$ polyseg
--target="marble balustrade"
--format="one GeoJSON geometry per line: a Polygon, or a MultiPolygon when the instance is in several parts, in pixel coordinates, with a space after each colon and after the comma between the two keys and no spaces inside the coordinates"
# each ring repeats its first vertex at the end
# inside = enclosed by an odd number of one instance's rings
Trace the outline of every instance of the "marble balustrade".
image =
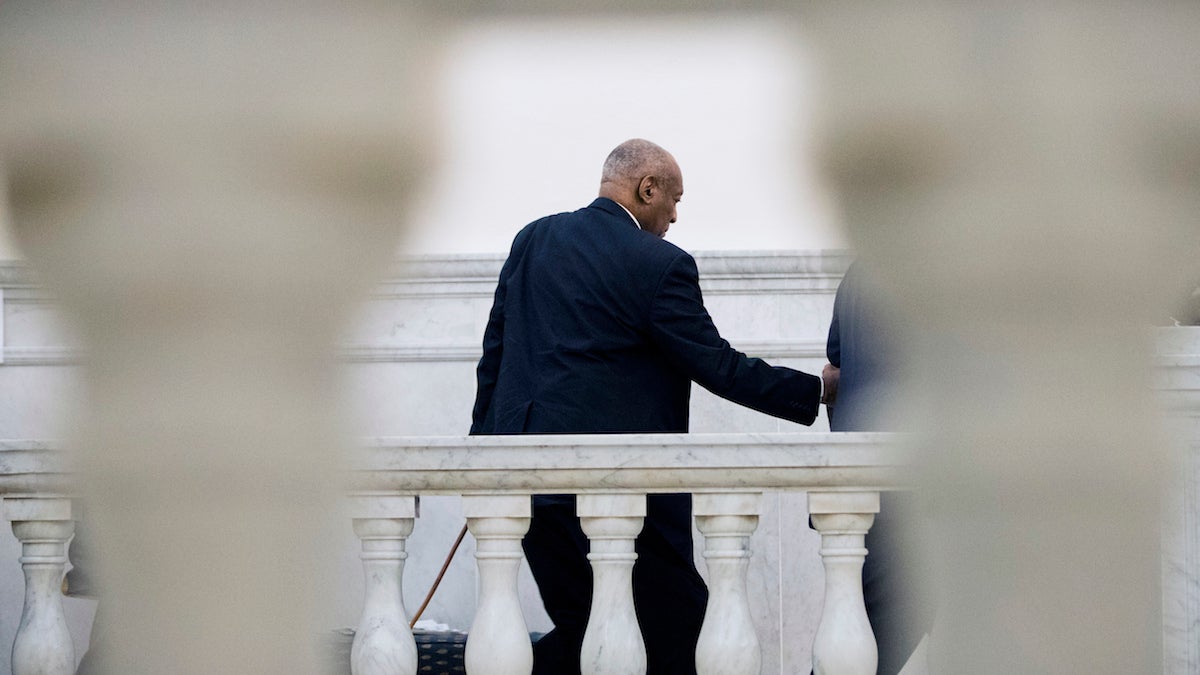
{"type": "MultiPolygon", "coordinates": [[[[469,673],[529,673],[532,656],[516,587],[521,538],[528,527],[533,493],[579,494],[578,513],[592,543],[595,597],[582,658],[586,673],[644,673],[644,650],[632,607],[633,541],[641,527],[648,492],[691,492],[710,588],[709,607],[698,647],[700,673],[760,673],[759,643],[746,599],[746,565],[764,491],[806,490],[813,526],[820,532],[825,581],[824,608],[813,646],[813,671],[830,675],[875,672],[875,644],[865,614],[860,583],[865,537],[879,508],[879,492],[910,486],[914,479],[906,439],[887,434],[804,432],[658,435],[438,437],[374,438],[351,452],[346,487],[365,576],[363,609],[351,656],[354,674],[416,673],[416,649],[401,591],[407,539],[419,526],[419,498],[424,495],[462,495],[468,525],[475,538],[480,591],[466,654],[469,673]]],[[[75,658],[58,588],[67,563],[66,546],[79,515],[74,509],[70,477],[61,455],[47,442],[0,441],[0,491],[5,515],[21,543],[26,585],[24,606],[12,653],[12,673],[73,673],[75,658]]],[[[1195,512],[1194,489],[1177,493],[1186,503],[1169,510],[1164,539],[1164,644],[1169,672],[1184,672],[1194,664],[1188,619],[1195,595],[1195,532],[1175,527],[1175,513],[1195,512]]],[[[1165,330],[1159,337],[1159,390],[1191,476],[1200,432],[1196,350],[1200,330],[1165,330]]]]}
{"type": "MultiPolygon", "coordinates": [[[[481,590],[465,653],[468,672],[505,675],[531,672],[532,653],[516,587],[522,537],[530,523],[532,493],[575,492],[582,526],[591,541],[595,597],[582,657],[585,673],[645,673],[645,653],[632,602],[631,570],[635,560],[633,544],[645,516],[646,493],[692,491],[711,592],[698,652],[701,674],[759,674],[762,657],[745,589],[750,536],[756,529],[763,490],[807,490],[826,570],[826,605],[814,654],[815,672],[832,675],[874,672],[874,640],[866,620],[859,579],[865,554],[861,541],[878,509],[878,491],[905,486],[912,479],[901,446],[887,434],[768,434],[452,437],[378,439],[352,454],[348,497],[365,576],[363,611],[352,649],[352,672],[358,675],[417,673],[417,654],[401,592],[407,540],[419,523],[420,495],[459,494],[474,538],[481,590]]],[[[24,548],[20,562],[25,571],[27,593],[13,651],[12,673],[72,674],[76,655],[65,622],[59,586],[67,564],[66,547],[79,514],[72,508],[70,475],[63,471],[61,457],[45,444],[11,443],[3,449],[12,454],[0,475],[5,515],[24,548]]]]}
{"type": "MultiPolygon", "coordinates": [[[[695,492],[697,527],[704,536],[710,587],[723,615],[739,616],[738,574],[746,531],[756,534],[755,561],[815,559],[793,583],[756,591],[751,567],[751,606],[763,655],[762,672],[791,672],[806,662],[815,627],[819,644],[842,631],[826,629],[834,619],[830,612],[798,634],[796,620],[755,603],[755,593],[781,599],[783,588],[814,585],[818,604],[821,591],[815,553],[762,544],[762,534],[771,526],[771,503],[790,515],[788,522],[774,523],[780,533],[803,528],[805,498],[816,527],[833,520],[841,535],[821,534],[822,563],[836,570],[827,581],[855,574],[852,558],[843,558],[870,512],[823,513],[817,492],[868,493],[887,488],[895,461],[851,438],[764,425],[762,416],[716,407],[720,402],[697,391],[693,415],[697,432],[723,428],[744,433],[682,437],[536,438],[391,437],[396,433],[446,433],[450,423],[435,420],[437,410],[469,409],[469,387],[440,371],[404,370],[449,358],[468,376],[474,352],[463,347],[450,356],[396,342],[396,353],[382,346],[417,330],[390,324],[387,317],[426,317],[430,312],[393,308],[414,294],[436,310],[444,301],[425,298],[422,283],[450,298],[485,305],[499,258],[482,257],[478,260],[429,261],[431,270],[454,275],[448,280],[420,268],[400,277],[377,298],[379,321],[367,321],[343,355],[349,369],[396,374],[359,387],[376,411],[403,411],[404,415],[367,414],[349,426],[375,438],[353,453],[353,514],[367,559],[353,561],[351,527],[336,548],[345,554],[349,582],[384,600],[369,606],[384,616],[405,613],[389,579],[404,570],[412,582],[420,565],[438,566],[446,549],[421,537],[439,529],[437,508],[460,495],[482,557],[467,582],[439,590],[443,611],[429,615],[463,629],[478,622],[471,653],[496,668],[495,653],[480,635],[499,635],[487,625],[521,633],[515,606],[506,597],[522,514],[514,504],[539,491],[629,495],[661,491],[695,492]],[[488,608],[462,623],[445,619],[444,607],[488,608]],[[758,491],[767,491],[758,523],[749,502],[758,491]],[[430,495],[417,519],[415,505],[403,506],[418,495],[430,495]],[[720,505],[721,493],[740,494],[737,506],[720,505]],[[364,582],[355,579],[358,564],[371,567],[364,582]],[[401,388],[400,380],[431,384],[401,388]],[[407,517],[416,536],[406,540],[407,517]],[[354,344],[374,345],[361,354],[354,344]]],[[[80,520],[56,443],[33,440],[0,440],[0,495],[17,539],[1,551],[10,563],[0,565],[12,591],[0,613],[1,650],[18,643],[12,671],[55,672],[51,656],[83,652],[88,618],[84,601],[68,598],[66,607],[74,648],[58,622],[56,586],[72,521],[80,520]],[[16,608],[23,601],[37,607],[18,622],[16,608]]],[[[1167,431],[1177,442],[1179,466],[1165,511],[1163,549],[1164,673],[1200,673],[1200,518],[1200,328],[1155,328],[1152,342],[1167,431]]],[[[3,308],[0,439],[55,438],[71,412],[79,357],[67,327],[56,321],[55,304],[21,266],[0,265],[3,308]]],[[[723,255],[708,259],[706,294],[730,326],[768,326],[769,310],[750,312],[753,302],[798,303],[780,314],[804,318],[826,306],[843,261],[827,255],[740,262],[723,255]],[[763,273],[772,264],[802,270],[786,278],[763,273]],[[776,286],[758,290],[765,276],[776,286]]],[[[814,368],[816,335],[775,336],[766,328],[753,332],[769,358],[795,358],[799,367],[814,368]],[[774,354],[785,345],[798,345],[802,351],[774,354]]],[[[338,592],[347,606],[329,627],[353,625],[362,605],[357,587],[338,592]]],[[[707,629],[702,647],[715,644],[710,633],[741,645],[749,644],[748,631],[707,629]]],[[[384,621],[376,634],[402,640],[407,624],[384,621]]],[[[720,672],[739,672],[706,651],[703,661],[720,672]]],[[[543,631],[526,602],[523,610],[530,629],[543,631]]],[[[772,567],[785,580],[799,567],[772,567]]],[[[815,322],[796,319],[785,325],[809,329],[815,322]]],[[[455,330],[465,335],[478,329],[473,320],[455,330]]],[[[470,541],[455,565],[465,565],[473,546],[470,541]]],[[[520,667],[519,653],[505,664],[520,667]]],[[[426,332],[445,325],[432,320],[426,332]]]]}
{"type": "MultiPolygon", "coordinates": [[[[374,287],[339,341],[340,401],[345,409],[344,428],[361,437],[461,435],[468,428],[481,335],[504,255],[455,255],[402,257],[374,287]]],[[[809,372],[819,372],[823,364],[825,333],[837,283],[851,256],[845,251],[805,252],[697,252],[706,305],[730,342],[750,355],[809,372]]],[[[0,439],[69,438],[80,415],[83,375],[90,358],[59,301],[25,263],[0,261],[0,335],[0,439]]],[[[799,672],[811,661],[810,647],[821,609],[820,536],[808,527],[805,493],[767,492],[754,539],[757,552],[749,564],[751,606],[762,645],[764,672],[799,672]],[[804,580],[781,587],[780,578],[804,580]]],[[[461,497],[449,494],[422,499],[421,524],[407,545],[405,593],[420,596],[428,588],[465,516],[461,497]]],[[[691,431],[701,433],[825,431],[823,414],[810,429],[736,406],[696,386],[692,393],[691,431]]],[[[452,564],[423,617],[461,632],[470,629],[480,579],[472,558],[475,542],[472,536],[452,564]]],[[[348,529],[333,547],[330,627],[356,626],[363,583],[354,534],[348,529]]],[[[542,633],[551,627],[526,565],[522,565],[518,582],[529,630],[542,633]]],[[[67,598],[68,623],[80,652],[85,648],[95,603],[89,599],[67,598]]],[[[24,581],[19,566],[0,570],[0,604],[20,606],[24,581]]],[[[10,534],[0,533],[0,558],[16,556],[20,543],[10,534]]],[[[10,645],[18,625],[0,615],[0,645],[10,645]]]]}
{"type": "MultiPolygon", "coordinates": [[[[402,550],[413,523],[419,495],[462,494],[470,530],[476,536],[480,594],[467,645],[467,672],[513,674],[530,672],[531,651],[516,589],[517,562],[521,559],[520,538],[528,528],[532,493],[577,493],[577,512],[591,545],[595,598],[581,656],[585,674],[645,673],[645,652],[632,605],[631,572],[635,559],[633,543],[642,526],[647,492],[693,492],[695,520],[701,535],[710,588],[709,606],[697,649],[699,673],[717,675],[760,674],[761,650],[747,597],[746,580],[750,538],[757,526],[762,493],[767,490],[807,490],[814,526],[822,536],[821,554],[826,572],[826,601],[813,658],[815,672],[831,675],[875,672],[875,642],[865,615],[860,577],[864,556],[863,538],[879,508],[878,492],[911,484],[911,472],[902,447],[887,434],[741,434],[447,437],[379,439],[355,453],[351,469],[356,531],[392,531],[395,542],[388,550],[402,550]]],[[[395,587],[372,582],[375,565],[372,540],[363,537],[364,567],[368,579],[364,609],[354,649],[356,675],[414,671],[379,668],[408,658],[414,639],[407,633],[380,632],[379,626],[403,625],[404,607],[395,587]]]]}

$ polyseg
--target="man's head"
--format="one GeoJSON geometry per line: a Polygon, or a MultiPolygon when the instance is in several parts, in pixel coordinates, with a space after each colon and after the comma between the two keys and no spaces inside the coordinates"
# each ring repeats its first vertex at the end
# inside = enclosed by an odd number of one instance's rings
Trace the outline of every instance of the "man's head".
{"type": "Polygon", "coordinates": [[[674,158],[660,146],[642,139],[631,139],[620,144],[611,152],[604,164],[599,196],[614,200],[630,211],[643,229],[662,238],[676,219],[676,205],[683,193],[681,172],[674,158]]]}

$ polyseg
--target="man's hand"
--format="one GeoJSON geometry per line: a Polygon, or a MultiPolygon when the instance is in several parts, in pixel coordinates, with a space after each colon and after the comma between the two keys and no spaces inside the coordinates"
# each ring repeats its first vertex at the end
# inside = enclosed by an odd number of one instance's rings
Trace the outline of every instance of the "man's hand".
{"type": "Polygon", "coordinates": [[[836,402],[838,384],[840,377],[840,369],[828,363],[824,366],[821,377],[824,385],[823,394],[821,402],[828,406],[832,405],[836,402]]]}

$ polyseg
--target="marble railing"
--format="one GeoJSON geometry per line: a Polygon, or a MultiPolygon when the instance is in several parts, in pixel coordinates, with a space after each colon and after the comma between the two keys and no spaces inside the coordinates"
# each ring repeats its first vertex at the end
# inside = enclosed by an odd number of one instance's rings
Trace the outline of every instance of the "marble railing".
{"type": "MultiPolygon", "coordinates": [[[[821,554],[826,572],[825,607],[813,648],[814,672],[831,675],[875,672],[875,644],[864,610],[860,580],[865,551],[863,539],[879,509],[879,491],[905,486],[912,480],[899,448],[884,434],[793,433],[777,434],[440,437],[375,439],[351,455],[349,500],[366,579],[363,610],[350,657],[355,675],[416,674],[417,654],[401,592],[407,540],[417,525],[420,495],[461,494],[469,528],[475,537],[480,594],[466,649],[467,672],[505,675],[531,672],[532,651],[517,592],[517,573],[522,558],[521,539],[530,522],[533,493],[575,493],[582,527],[591,540],[595,597],[606,599],[593,605],[582,656],[584,673],[645,673],[644,647],[633,608],[631,579],[635,538],[641,529],[648,492],[692,492],[697,527],[702,534],[711,596],[697,651],[700,673],[731,675],[760,673],[761,655],[746,591],[749,539],[757,527],[763,491],[807,490],[813,524],[822,536],[821,554]]],[[[0,481],[5,513],[24,549],[20,561],[26,576],[25,603],[12,654],[12,673],[72,674],[75,660],[59,590],[76,518],[62,458],[44,442],[0,442],[0,481]]]]}
{"type": "Polygon", "coordinates": [[[23,609],[11,652],[12,675],[51,674],[72,674],[76,668],[75,655],[62,604],[61,586],[67,563],[67,546],[74,533],[77,515],[71,498],[72,488],[63,455],[53,450],[52,444],[36,441],[0,440],[0,493],[3,497],[2,510],[21,546],[20,563],[26,580],[23,609]]]}
{"type": "MultiPolygon", "coordinates": [[[[915,480],[901,444],[887,434],[801,433],[765,434],[442,437],[376,438],[351,453],[348,488],[354,530],[361,541],[366,597],[351,656],[355,675],[416,673],[416,650],[400,591],[408,537],[418,525],[418,500],[421,495],[460,495],[475,542],[480,593],[465,655],[469,672],[499,675],[530,672],[531,649],[516,590],[522,536],[529,524],[533,493],[575,493],[583,527],[593,543],[595,596],[606,600],[594,604],[583,657],[586,673],[644,673],[644,650],[633,611],[630,580],[634,540],[641,527],[648,492],[692,492],[697,526],[702,535],[710,589],[709,607],[698,647],[700,673],[758,673],[760,647],[749,612],[746,581],[750,537],[757,527],[763,491],[806,490],[813,525],[820,533],[825,579],[824,608],[813,646],[814,672],[827,674],[874,673],[875,646],[863,606],[860,582],[865,537],[879,508],[879,492],[910,486],[915,480]]],[[[0,440],[0,491],[4,513],[21,543],[25,588],[24,606],[12,651],[13,674],[72,674],[75,658],[59,591],[76,519],[71,482],[62,456],[49,442],[0,440]]],[[[1165,512],[1163,598],[1165,673],[1195,673],[1200,555],[1194,515],[1200,512],[1200,360],[1200,329],[1157,330],[1157,390],[1182,462],[1165,512]]]]}
{"type": "Polygon", "coordinates": [[[826,573],[825,606],[813,648],[814,671],[830,675],[875,672],[876,646],[864,611],[861,581],[865,536],[879,509],[879,491],[905,486],[911,479],[898,447],[882,434],[793,433],[785,434],[446,437],[381,439],[356,454],[352,470],[355,531],[362,541],[367,597],[352,652],[355,674],[416,673],[416,652],[399,589],[407,538],[414,530],[420,494],[461,494],[469,527],[476,540],[480,594],[465,653],[467,672],[506,675],[531,672],[532,653],[517,593],[517,572],[522,557],[521,540],[530,523],[532,493],[577,493],[577,512],[591,544],[595,597],[605,601],[593,603],[581,659],[584,673],[645,673],[645,653],[633,606],[631,579],[635,539],[642,527],[648,492],[692,492],[694,516],[701,536],[710,589],[709,604],[696,655],[700,674],[758,675],[762,659],[745,588],[750,538],[758,524],[763,491],[807,490],[813,525],[822,536],[821,554],[826,573]]]}

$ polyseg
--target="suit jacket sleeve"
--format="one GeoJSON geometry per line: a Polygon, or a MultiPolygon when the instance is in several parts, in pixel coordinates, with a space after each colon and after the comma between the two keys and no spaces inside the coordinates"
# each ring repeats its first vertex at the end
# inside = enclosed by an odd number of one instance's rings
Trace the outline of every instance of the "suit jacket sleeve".
{"type": "Polygon", "coordinates": [[[505,262],[501,271],[487,325],[483,338],[483,354],[477,366],[477,394],[472,414],[471,435],[492,433],[494,424],[491,418],[492,410],[492,398],[498,378],[503,354],[506,292],[508,280],[524,248],[532,224],[521,231],[515,239],[509,255],[505,262]]]}
{"type": "Polygon", "coordinates": [[[820,396],[820,378],[785,367],[774,367],[759,359],[749,357],[735,350],[721,337],[703,304],[696,265],[691,255],[681,252],[666,269],[651,304],[649,321],[652,338],[674,366],[714,394],[764,413],[807,425],[812,424],[817,414],[820,396]]]}
{"type": "Polygon", "coordinates": [[[841,287],[839,287],[835,299],[827,342],[826,354],[829,363],[836,367],[841,368],[841,339],[839,317],[839,311],[843,295],[841,287]]]}
{"type": "Polygon", "coordinates": [[[487,421],[491,406],[491,401],[497,380],[503,351],[504,313],[505,283],[503,273],[496,290],[493,304],[483,338],[483,354],[477,366],[477,393],[473,410],[470,431],[471,435],[488,433],[490,425],[487,421]]]}

